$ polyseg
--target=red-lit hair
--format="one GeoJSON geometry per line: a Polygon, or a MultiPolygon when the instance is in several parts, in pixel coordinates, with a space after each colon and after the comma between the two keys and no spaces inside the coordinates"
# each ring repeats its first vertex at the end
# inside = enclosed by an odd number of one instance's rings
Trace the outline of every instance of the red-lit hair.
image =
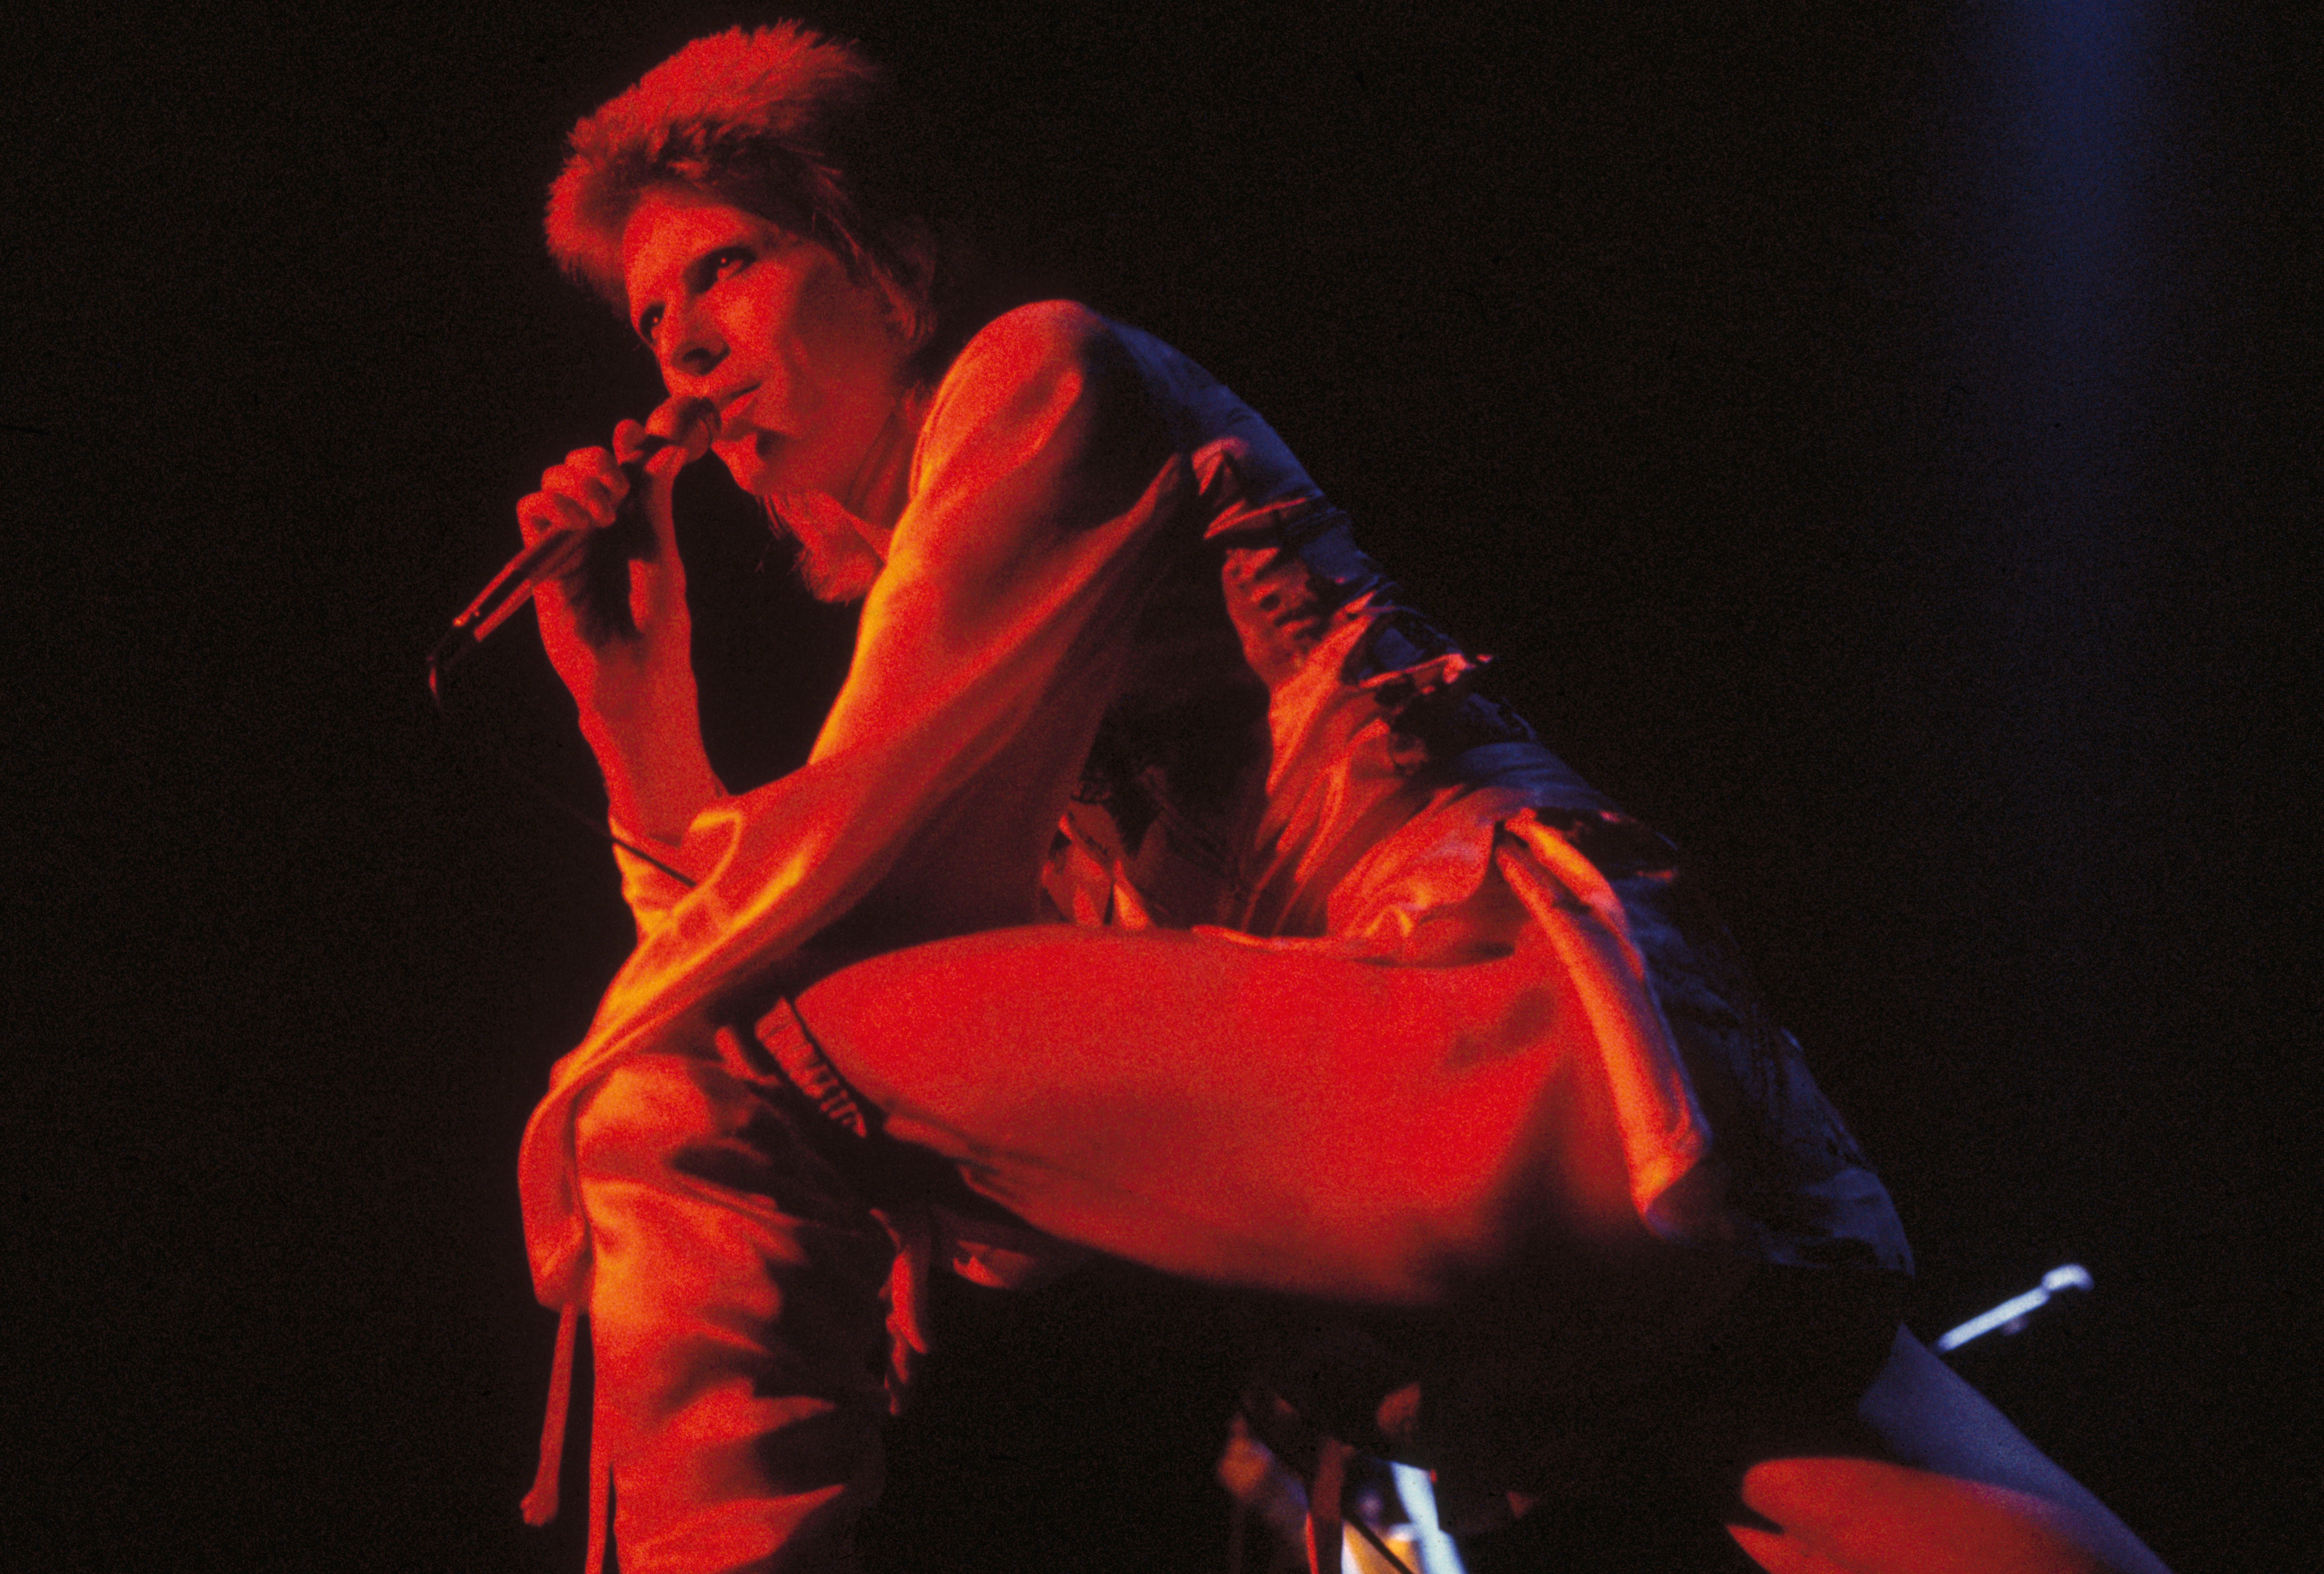
{"type": "Polygon", "coordinates": [[[687,186],[828,246],[853,275],[888,290],[916,340],[925,343],[936,333],[936,242],[910,203],[910,132],[881,69],[852,43],[829,40],[793,21],[746,32],[740,27],[689,43],[574,127],[570,159],[551,188],[546,224],[549,250],[563,268],[626,314],[621,252],[622,230],[642,193],[654,186],[687,186]]]}

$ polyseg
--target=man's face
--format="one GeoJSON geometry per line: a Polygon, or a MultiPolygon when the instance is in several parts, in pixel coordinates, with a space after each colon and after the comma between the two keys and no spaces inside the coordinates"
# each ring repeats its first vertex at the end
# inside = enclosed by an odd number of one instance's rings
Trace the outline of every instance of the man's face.
{"type": "MultiPolygon", "coordinates": [[[[881,291],[852,280],[832,252],[744,211],[682,188],[656,188],[644,195],[624,228],[624,277],[632,324],[656,356],[669,392],[709,399],[721,422],[714,449],[742,488],[765,500],[820,493],[860,512],[868,501],[855,495],[875,444],[899,407],[909,347],[881,291]]],[[[836,600],[862,594],[880,567],[881,557],[839,510],[783,505],[781,514],[801,538],[803,576],[816,594],[836,600]]]]}

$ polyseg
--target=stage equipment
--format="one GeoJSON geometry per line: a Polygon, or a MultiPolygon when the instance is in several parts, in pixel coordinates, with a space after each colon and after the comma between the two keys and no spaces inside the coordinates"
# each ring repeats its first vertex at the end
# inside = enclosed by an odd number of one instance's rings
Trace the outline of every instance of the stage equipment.
{"type": "Polygon", "coordinates": [[[1940,1353],[1949,1352],[1997,1328],[2012,1333],[2025,1316],[2047,1304],[2058,1292],[2071,1288],[2088,1292],[2095,1286],[2089,1275],[2080,1265],[2068,1264],[2048,1272],[2038,1287],[2004,1302],[1944,1333],[1934,1341],[1934,1348],[1940,1353]]]}

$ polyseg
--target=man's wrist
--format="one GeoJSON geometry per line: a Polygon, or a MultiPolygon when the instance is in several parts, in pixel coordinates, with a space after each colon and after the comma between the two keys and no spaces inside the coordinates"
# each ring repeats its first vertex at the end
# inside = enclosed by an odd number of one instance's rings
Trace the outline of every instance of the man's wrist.
{"type": "Polygon", "coordinates": [[[618,737],[592,728],[588,738],[607,788],[609,817],[634,834],[670,849],[680,845],[695,817],[726,794],[703,752],[698,735],[658,745],[637,735],[618,737]]]}

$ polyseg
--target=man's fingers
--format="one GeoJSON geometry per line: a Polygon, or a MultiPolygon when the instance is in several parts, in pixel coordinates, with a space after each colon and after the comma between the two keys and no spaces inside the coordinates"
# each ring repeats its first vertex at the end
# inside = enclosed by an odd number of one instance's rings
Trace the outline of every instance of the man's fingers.
{"type": "Polygon", "coordinates": [[[573,450],[561,467],[604,486],[617,500],[627,492],[629,483],[613,452],[601,446],[573,450]]]}
{"type": "Polygon", "coordinates": [[[621,501],[629,489],[628,480],[608,461],[604,466],[567,465],[557,466],[544,474],[544,490],[576,502],[598,524],[610,523],[621,501]]]}
{"type": "MultiPolygon", "coordinates": [[[[647,482],[643,501],[646,521],[652,531],[655,548],[648,557],[676,561],[676,540],[670,504],[677,473],[689,461],[687,450],[665,439],[649,454],[642,453],[659,435],[636,420],[624,420],[615,428],[613,451],[623,456],[623,463],[641,467],[647,482]]],[[[655,412],[655,422],[664,424],[667,405],[655,412]]],[[[641,593],[633,590],[632,603],[639,603],[641,593]]],[[[634,620],[643,629],[648,620],[641,616],[634,620]]]]}
{"type": "Polygon", "coordinates": [[[543,472],[540,490],[521,500],[516,508],[521,533],[528,544],[549,529],[602,528],[611,522],[629,484],[608,450],[595,448],[573,451],[564,462],[543,472]]]}
{"type": "MultiPolygon", "coordinates": [[[[678,395],[662,402],[643,423],[625,419],[615,428],[613,449],[624,464],[637,461],[649,446],[666,447],[675,456],[669,462],[670,472],[706,455],[715,430],[715,409],[706,400],[678,395]]],[[[662,474],[663,464],[658,457],[649,465],[655,474],[662,474]]]]}
{"type": "Polygon", "coordinates": [[[630,609],[632,624],[642,633],[655,630],[660,615],[667,589],[667,575],[657,571],[657,566],[640,558],[630,563],[630,609]]]}
{"type": "Polygon", "coordinates": [[[561,529],[587,529],[600,527],[610,515],[610,504],[602,513],[567,495],[544,490],[521,500],[516,512],[523,539],[529,545],[544,534],[561,529]]]}

